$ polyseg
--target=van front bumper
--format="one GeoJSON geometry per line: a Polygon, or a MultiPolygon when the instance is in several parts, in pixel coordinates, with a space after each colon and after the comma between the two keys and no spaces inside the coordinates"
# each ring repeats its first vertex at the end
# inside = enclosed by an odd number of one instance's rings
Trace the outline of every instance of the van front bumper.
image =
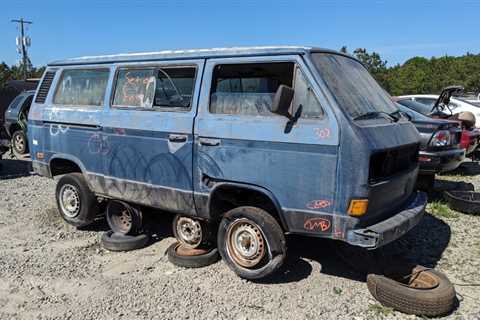
{"type": "Polygon", "coordinates": [[[389,218],[373,225],[359,229],[347,230],[345,237],[345,241],[352,245],[363,247],[369,249],[375,249],[387,244],[401,237],[418,224],[424,216],[425,209],[427,202],[427,195],[422,192],[417,192],[412,199],[400,212],[389,218]]]}

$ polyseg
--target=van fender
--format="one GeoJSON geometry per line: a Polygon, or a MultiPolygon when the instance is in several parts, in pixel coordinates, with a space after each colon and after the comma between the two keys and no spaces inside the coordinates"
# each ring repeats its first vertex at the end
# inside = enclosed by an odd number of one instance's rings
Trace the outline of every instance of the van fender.
{"type": "Polygon", "coordinates": [[[273,204],[278,213],[278,214],[283,230],[288,230],[287,225],[284,218],[284,213],[280,204],[277,199],[271,191],[263,187],[246,183],[242,183],[225,181],[220,181],[222,182],[217,182],[211,190],[208,198],[207,205],[208,210],[210,211],[212,197],[219,188],[227,186],[230,187],[245,189],[258,192],[266,196],[273,204]]]}
{"type": "Polygon", "coordinates": [[[85,175],[87,171],[86,169],[80,160],[76,157],[69,154],[57,153],[50,158],[49,162],[49,166],[51,169],[51,161],[55,159],[59,159],[72,161],[74,163],[80,168],[82,174],[85,175]]]}

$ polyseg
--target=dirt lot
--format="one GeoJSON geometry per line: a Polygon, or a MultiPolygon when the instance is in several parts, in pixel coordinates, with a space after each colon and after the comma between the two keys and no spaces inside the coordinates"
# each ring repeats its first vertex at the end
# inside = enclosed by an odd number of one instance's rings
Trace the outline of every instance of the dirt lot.
{"type": "MultiPolygon", "coordinates": [[[[289,319],[415,319],[381,306],[370,296],[365,283],[365,274],[352,270],[335,255],[335,248],[329,241],[297,237],[288,237],[289,258],[283,271],[269,283],[253,283],[238,278],[221,261],[203,269],[181,269],[170,264],[165,255],[166,248],[174,241],[170,231],[171,215],[158,213],[155,220],[158,230],[153,244],[141,250],[125,253],[115,253],[104,250],[99,244],[101,233],[107,229],[102,221],[86,230],[78,230],[65,224],[57,214],[54,196],[55,181],[29,174],[29,162],[14,160],[0,160],[3,165],[0,174],[0,228],[2,239],[0,243],[0,319],[289,319]]],[[[422,223],[402,240],[402,251],[412,261],[444,271],[455,284],[480,283],[480,216],[470,216],[452,211],[437,200],[429,204],[428,213],[422,223]]],[[[480,319],[480,287],[455,285],[459,296],[459,306],[447,319],[480,319]]],[[[441,176],[437,189],[462,187],[460,181],[472,182],[480,191],[480,176],[468,175],[441,176]]]]}

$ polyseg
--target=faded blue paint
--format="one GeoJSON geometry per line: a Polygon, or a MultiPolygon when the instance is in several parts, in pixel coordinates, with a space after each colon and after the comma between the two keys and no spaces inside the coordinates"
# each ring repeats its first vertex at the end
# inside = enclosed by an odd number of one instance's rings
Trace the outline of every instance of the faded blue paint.
{"type": "Polygon", "coordinates": [[[421,199],[412,194],[418,166],[375,185],[369,184],[369,165],[371,153],[417,143],[419,138],[414,126],[405,120],[394,123],[379,119],[354,123],[340,108],[309,60],[310,51],[326,51],[304,47],[283,48],[255,48],[176,52],[79,58],[51,63],[47,70],[57,72],[44,105],[33,104],[30,112],[29,139],[36,142],[32,146],[32,157],[37,167],[46,166],[55,158],[71,159],[79,165],[94,192],[102,196],[122,199],[163,209],[209,218],[209,200],[219,183],[261,190],[280,208],[281,217],[287,231],[347,240],[347,232],[354,243],[352,231],[393,216],[413,203],[421,207],[421,199]],[[316,120],[300,118],[289,134],[284,133],[286,118],[278,116],[249,116],[212,114],[208,111],[212,70],[218,63],[275,62],[294,62],[301,69],[324,110],[325,116],[316,120]],[[181,65],[196,66],[197,74],[191,110],[185,112],[130,110],[111,107],[113,81],[117,68],[127,66],[148,66],[152,65],[181,65]],[[110,67],[110,75],[103,105],[99,107],[86,107],[60,106],[52,104],[52,96],[63,68],[110,67]],[[360,219],[347,216],[348,203],[355,198],[367,198],[371,201],[368,214],[360,219]],[[328,228],[324,230],[315,229],[310,221],[328,220],[328,228]],[[185,136],[186,141],[170,141],[170,135],[185,136]],[[44,152],[45,159],[36,159],[36,152],[44,152]]]}

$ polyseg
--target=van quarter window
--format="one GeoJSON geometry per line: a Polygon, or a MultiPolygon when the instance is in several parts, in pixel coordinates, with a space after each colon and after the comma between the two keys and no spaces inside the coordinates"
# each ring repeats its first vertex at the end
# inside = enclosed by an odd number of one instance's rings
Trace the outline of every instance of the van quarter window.
{"type": "Polygon", "coordinates": [[[190,109],[194,87],[196,70],[194,67],[176,67],[174,68],[146,68],[142,69],[134,68],[123,68],[118,71],[117,76],[113,105],[120,107],[143,108],[147,109],[166,108],[174,108],[182,110],[186,110],[190,109]]]}
{"type": "Polygon", "coordinates": [[[274,115],[270,110],[274,95],[279,85],[283,84],[291,87],[293,77],[294,63],[284,62],[280,63],[258,63],[218,65],[215,67],[212,82],[212,87],[210,101],[210,113],[271,116],[274,115]]]}
{"type": "Polygon", "coordinates": [[[109,75],[109,69],[67,69],[62,72],[61,78],[57,86],[55,95],[53,101],[54,104],[78,106],[99,106],[103,105],[105,93],[109,75]]]}

